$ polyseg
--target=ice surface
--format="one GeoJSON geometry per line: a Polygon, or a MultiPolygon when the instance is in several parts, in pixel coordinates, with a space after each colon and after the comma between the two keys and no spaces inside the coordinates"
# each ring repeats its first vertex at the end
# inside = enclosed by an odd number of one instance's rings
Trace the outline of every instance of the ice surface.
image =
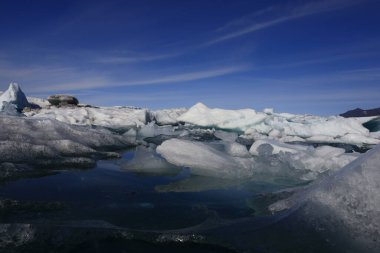
{"type": "Polygon", "coordinates": [[[71,124],[82,125],[94,125],[112,128],[127,128],[141,126],[147,123],[147,109],[139,109],[124,107],[102,107],[98,108],[84,107],[53,107],[49,109],[42,109],[25,113],[28,117],[39,118],[48,118],[71,124]]]}
{"type": "Polygon", "coordinates": [[[333,175],[320,182],[316,182],[308,189],[295,195],[289,199],[277,202],[269,207],[273,211],[277,211],[292,208],[295,215],[315,228],[320,234],[327,230],[331,233],[324,236],[330,236],[333,234],[340,237],[348,243],[361,249],[352,249],[352,252],[379,252],[380,248],[379,232],[380,228],[380,195],[378,191],[380,188],[380,172],[379,168],[380,160],[380,144],[378,146],[362,155],[357,159],[340,170],[333,175]]]}

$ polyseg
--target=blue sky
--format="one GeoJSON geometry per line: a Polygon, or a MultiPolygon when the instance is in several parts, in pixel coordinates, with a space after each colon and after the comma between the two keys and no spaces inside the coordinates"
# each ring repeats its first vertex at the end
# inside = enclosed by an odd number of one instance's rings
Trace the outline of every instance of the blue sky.
{"type": "Polygon", "coordinates": [[[188,107],[200,101],[211,107],[261,109],[271,107],[280,112],[307,113],[326,115],[340,113],[357,107],[369,108],[380,107],[380,1],[371,0],[273,1],[190,0],[88,1],[29,1],[0,1],[0,89],[4,90],[12,80],[18,82],[26,94],[41,97],[57,93],[74,94],[81,102],[99,105],[130,105],[153,108],[188,107]]]}

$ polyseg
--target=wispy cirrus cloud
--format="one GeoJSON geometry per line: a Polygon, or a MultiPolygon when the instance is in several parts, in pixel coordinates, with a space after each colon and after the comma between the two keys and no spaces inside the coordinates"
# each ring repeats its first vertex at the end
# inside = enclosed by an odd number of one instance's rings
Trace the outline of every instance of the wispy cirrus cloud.
{"type": "Polygon", "coordinates": [[[162,54],[140,55],[128,55],[124,54],[114,55],[103,56],[95,58],[94,61],[95,63],[110,64],[125,64],[134,63],[147,62],[163,60],[173,58],[179,56],[183,54],[183,51],[182,53],[162,54]]]}
{"type": "Polygon", "coordinates": [[[214,68],[205,70],[185,72],[173,72],[167,75],[149,76],[143,73],[140,73],[141,78],[137,78],[132,80],[122,76],[116,77],[110,74],[91,72],[84,72],[79,69],[71,68],[34,67],[28,68],[14,68],[8,67],[3,69],[0,73],[1,79],[14,80],[26,83],[25,88],[28,92],[37,93],[48,93],[62,91],[75,91],[96,89],[101,88],[124,87],[131,86],[154,85],[180,83],[224,76],[249,70],[251,66],[245,65],[238,65],[238,66],[214,68]]]}
{"type": "Polygon", "coordinates": [[[208,46],[232,39],[268,28],[281,24],[285,22],[317,14],[342,9],[357,4],[361,3],[364,1],[352,0],[323,0],[321,1],[316,1],[306,4],[294,7],[282,6],[273,6],[250,14],[241,18],[232,21],[217,29],[216,32],[224,32],[227,30],[231,30],[223,35],[219,36],[204,43],[202,46],[208,46]],[[254,19],[259,16],[264,16],[264,14],[271,14],[269,19],[265,19],[258,22],[254,19]]]}

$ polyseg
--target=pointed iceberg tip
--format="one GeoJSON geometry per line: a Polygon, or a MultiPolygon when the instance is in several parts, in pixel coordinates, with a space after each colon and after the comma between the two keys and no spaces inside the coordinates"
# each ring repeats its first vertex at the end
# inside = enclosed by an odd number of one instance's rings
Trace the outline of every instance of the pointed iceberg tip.
{"type": "Polygon", "coordinates": [[[18,111],[20,111],[25,107],[31,106],[30,105],[25,95],[22,91],[18,83],[14,82],[11,82],[8,89],[0,96],[0,111],[4,110],[7,104],[13,104],[18,111]]]}

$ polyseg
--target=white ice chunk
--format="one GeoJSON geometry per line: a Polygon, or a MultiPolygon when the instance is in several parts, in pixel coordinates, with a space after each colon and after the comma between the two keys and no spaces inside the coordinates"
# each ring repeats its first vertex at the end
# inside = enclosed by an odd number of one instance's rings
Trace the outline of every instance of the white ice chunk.
{"type": "Polygon", "coordinates": [[[159,126],[154,123],[155,122],[151,122],[146,125],[143,125],[138,131],[138,136],[145,137],[152,137],[160,135],[176,135],[181,134],[178,132],[176,133],[174,128],[173,127],[169,125],[165,126],[159,126]]]}
{"type": "Polygon", "coordinates": [[[179,108],[177,109],[165,109],[153,111],[151,112],[154,118],[155,122],[159,125],[174,125],[178,123],[178,117],[179,117],[188,110],[184,108],[179,108]]]}
{"type": "Polygon", "coordinates": [[[262,113],[256,113],[256,111],[252,109],[229,110],[221,109],[211,109],[201,103],[197,103],[186,112],[179,117],[178,120],[200,126],[207,127],[213,127],[221,129],[234,129],[243,131],[251,126],[259,123],[265,119],[266,114],[262,113]]]}
{"type": "Polygon", "coordinates": [[[164,142],[159,146],[158,146],[156,151],[169,162],[175,165],[190,168],[192,173],[196,175],[209,176],[224,178],[242,178],[251,176],[251,172],[250,169],[244,168],[242,164],[227,154],[200,142],[177,139],[171,139],[164,142]]]}
{"type": "Polygon", "coordinates": [[[269,114],[273,114],[274,113],[274,109],[272,108],[265,108],[263,111],[264,113],[269,114]]]}
{"type": "Polygon", "coordinates": [[[271,146],[273,150],[272,150],[271,154],[278,154],[281,152],[294,154],[299,152],[300,150],[304,151],[307,150],[307,146],[295,145],[286,144],[275,140],[265,139],[267,140],[258,140],[254,142],[249,151],[252,155],[254,155],[258,156],[259,154],[259,147],[264,144],[269,145],[271,146]]]}
{"type": "Polygon", "coordinates": [[[225,144],[225,151],[230,155],[236,157],[249,157],[251,156],[247,149],[247,147],[241,144],[235,142],[231,143],[232,142],[228,142],[226,143],[225,144]]]}

